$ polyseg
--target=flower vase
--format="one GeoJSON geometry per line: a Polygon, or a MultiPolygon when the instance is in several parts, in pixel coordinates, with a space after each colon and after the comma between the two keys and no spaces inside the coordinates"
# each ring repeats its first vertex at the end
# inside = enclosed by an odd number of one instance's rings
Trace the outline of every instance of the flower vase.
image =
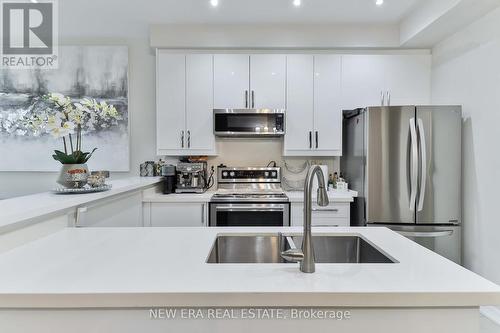
{"type": "Polygon", "coordinates": [[[67,188],[82,188],[87,184],[87,180],[89,176],[89,172],[88,168],[86,164],[63,164],[58,178],[57,183],[67,188]]]}

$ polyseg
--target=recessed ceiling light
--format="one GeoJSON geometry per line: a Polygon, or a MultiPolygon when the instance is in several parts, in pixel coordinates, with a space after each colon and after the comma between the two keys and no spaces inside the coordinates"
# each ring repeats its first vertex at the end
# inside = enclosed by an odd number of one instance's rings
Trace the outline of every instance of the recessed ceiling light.
{"type": "Polygon", "coordinates": [[[376,5],[379,6],[383,5],[384,4],[384,0],[376,0],[376,5]]]}
{"type": "Polygon", "coordinates": [[[297,7],[301,6],[301,0],[293,0],[293,4],[296,8],[297,7]]]}
{"type": "Polygon", "coordinates": [[[217,0],[210,0],[210,3],[212,7],[217,7],[219,3],[219,1],[217,0]]]}

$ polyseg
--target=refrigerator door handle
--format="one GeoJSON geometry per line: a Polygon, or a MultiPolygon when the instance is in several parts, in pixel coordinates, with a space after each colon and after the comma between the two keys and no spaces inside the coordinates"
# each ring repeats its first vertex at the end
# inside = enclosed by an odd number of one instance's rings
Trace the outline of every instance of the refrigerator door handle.
{"type": "Polygon", "coordinates": [[[419,117],[418,121],[418,125],[419,141],[421,155],[420,160],[421,167],[419,197],[418,204],[418,208],[417,208],[419,212],[423,210],[425,196],[427,177],[427,156],[426,145],[425,132],[423,122],[419,117]]]}
{"type": "Polygon", "coordinates": [[[417,198],[417,193],[418,187],[417,189],[418,177],[418,155],[417,134],[415,121],[415,117],[410,119],[409,127],[411,144],[410,147],[411,150],[410,155],[410,207],[410,211],[414,211],[415,209],[417,198]]]}
{"type": "Polygon", "coordinates": [[[421,232],[401,231],[395,231],[398,233],[403,236],[407,237],[420,238],[433,238],[444,237],[453,235],[454,230],[443,230],[445,231],[427,232],[421,232]]]}

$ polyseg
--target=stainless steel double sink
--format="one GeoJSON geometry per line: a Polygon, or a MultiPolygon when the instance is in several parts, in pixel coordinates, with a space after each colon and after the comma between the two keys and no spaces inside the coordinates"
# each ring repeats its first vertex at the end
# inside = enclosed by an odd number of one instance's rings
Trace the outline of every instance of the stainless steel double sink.
{"type": "MultiPolygon", "coordinates": [[[[208,264],[220,264],[289,263],[281,257],[281,252],[287,250],[301,247],[302,241],[301,235],[288,235],[276,233],[278,234],[258,234],[218,235],[213,245],[207,260],[208,264]]],[[[312,235],[316,263],[394,263],[397,262],[362,237],[357,235],[312,235]]]]}

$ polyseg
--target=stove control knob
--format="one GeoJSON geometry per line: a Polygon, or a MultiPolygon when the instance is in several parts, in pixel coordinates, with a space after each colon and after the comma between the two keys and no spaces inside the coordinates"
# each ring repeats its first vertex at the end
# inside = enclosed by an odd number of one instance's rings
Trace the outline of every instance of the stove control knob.
{"type": "Polygon", "coordinates": [[[233,177],[235,176],[235,172],[231,171],[233,172],[230,172],[230,176],[233,177]]]}
{"type": "Polygon", "coordinates": [[[269,177],[269,172],[265,172],[264,175],[265,173],[265,177],[269,177]]]}
{"type": "Polygon", "coordinates": [[[223,177],[227,177],[228,176],[228,172],[224,171],[222,174],[223,177]]]}
{"type": "Polygon", "coordinates": [[[274,179],[277,175],[277,174],[274,170],[271,174],[271,175],[274,179]]]}

